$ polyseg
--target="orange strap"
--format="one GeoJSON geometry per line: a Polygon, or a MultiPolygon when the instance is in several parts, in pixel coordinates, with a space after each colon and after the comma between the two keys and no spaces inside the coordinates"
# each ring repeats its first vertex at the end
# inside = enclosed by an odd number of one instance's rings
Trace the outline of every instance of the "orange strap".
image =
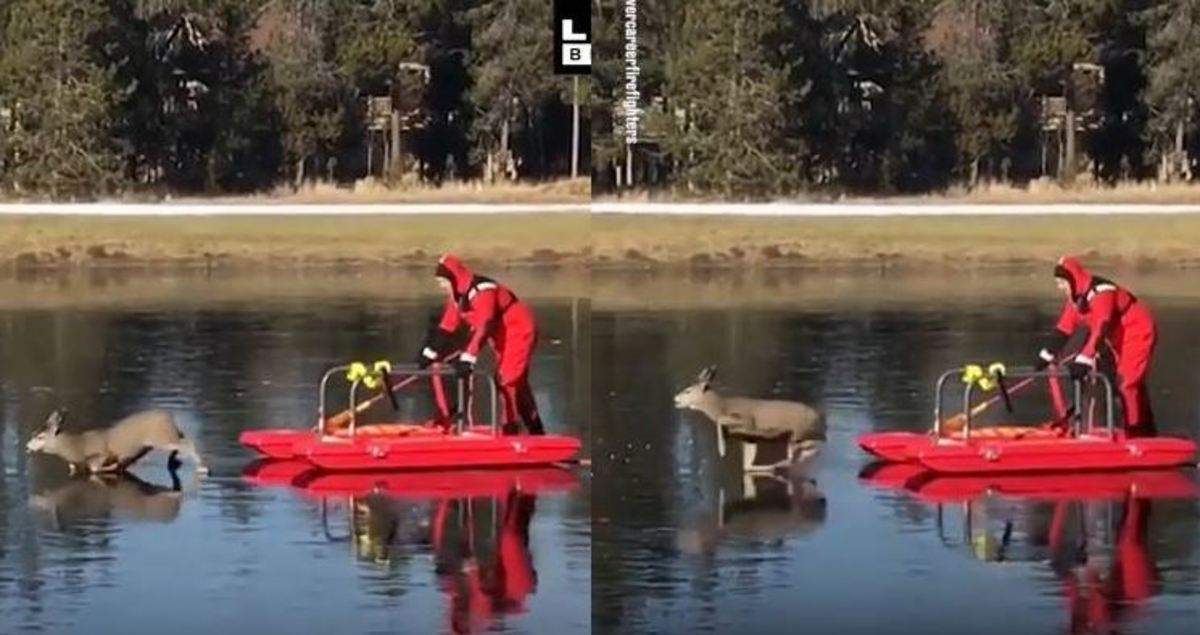
{"type": "MultiPolygon", "coordinates": [[[[970,434],[971,439],[1026,439],[1059,438],[1065,436],[1066,430],[1062,428],[1052,427],[1006,426],[992,426],[973,429],[970,434]]],[[[963,438],[960,430],[947,434],[943,434],[943,438],[963,438]]]]}
{"type": "MultiPolygon", "coordinates": [[[[355,431],[356,435],[387,436],[408,436],[420,432],[428,432],[428,426],[413,424],[394,424],[377,424],[358,426],[355,431]]],[[[335,434],[339,436],[349,436],[349,428],[336,431],[335,434]]]]}

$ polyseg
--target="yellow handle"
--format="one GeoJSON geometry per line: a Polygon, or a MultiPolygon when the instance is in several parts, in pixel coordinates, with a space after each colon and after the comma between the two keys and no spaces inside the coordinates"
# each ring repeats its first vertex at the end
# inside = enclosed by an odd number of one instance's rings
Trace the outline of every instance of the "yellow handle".
{"type": "Polygon", "coordinates": [[[981,366],[973,364],[965,367],[962,380],[965,384],[971,384],[977,382],[985,376],[984,372],[981,366]]]}
{"type": "Polygon", "coordinates": [[[346,377],[349,382],[354,382],[360,379],[362,379],[368,376],[368,370],[365,364],[361,362],[353,362],[350,367],[346,377]]]}
{"type": "Polygon", "coordinates": [[[1001,363],[997,362],[990,365],[985,373],[982,365],[972,364],[965,367],[962,377],[962,381],[966,384],[977,384],[981,390],[986,391],[994,390],[998,385],[998,378],[1002,375],[1006,374],[1006,367],[1001,363]]]}
{"type": "Polygon", "coordinates": [[[347,380],[352,383],[360,380],[369,389],[373,389],[378,387],[383,384],[381,380],[384,373],[391,373],[391,367],[390,362],[383,360],[374,362],[373,368],[369,369],[364,362],[352,362],[346,376],[347,380]]]}

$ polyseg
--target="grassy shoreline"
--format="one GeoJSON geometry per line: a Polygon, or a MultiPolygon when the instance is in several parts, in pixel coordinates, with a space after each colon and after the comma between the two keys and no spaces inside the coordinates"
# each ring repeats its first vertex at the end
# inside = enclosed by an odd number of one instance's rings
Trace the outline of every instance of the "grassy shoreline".
{"type": "Polygon", "coordinates": [[[610,215],[568,212],[554,213],[373,216],[106,217],[0,216],[0,267],[19,270],[91,268],[425,268],[439,254],[449,250],[486,267],[618,270],[675,269],[910,269],[1039,268],[1066,252],[1083,255],[1090,263],[1147,269],[1200,268],[1200,215],[1021,216],[826,218],[610,215]]]}
{"type": "MultiPolygon", "coordinates": [[[[1000,183],[984,184],[974,188],[954,186],[946,190],[927,194],[884,196],[848,195],[816,191],[797,193],[773,198],[772,202],[794,203],[885,204],[960,204],[983,205],[1010,204],[1036,205],[1041,204],[1194,204],[1200,202],[1200,184],[1187,183],[1125,182],[1110,186],[1104,185],[1082,178],[1073,186],[1064,186],[1052,180],[1033,181],[1024,186],[1000,183]]],[[[661,190],[629,190],[618,193],[594,192],[593,202],[722,202],[720,194],[692,193],[683,188],[661,190]]]]}
{"type": "MultiPolygon", "coordinates": [[[[537,183],[485,182],[481,181],[449,182],[439,186],[423,184],[407,185],[389,185],[374,179],[364,179],[349,185],[326,183],[309,184],[298,188],[283,186],[262,193],[242,195],[174,195],[149,192],[135,192],[103,198],[104,201],[120,203],[205,204],[215,205],[232,204],[276,205],[315,204],[588,204],[591,199],[591,183],[589,178],[560,179],[537,183]]],[[[38,196],[6,196],[0,191],[0,203],[49,202],[38,196]]]]}
{"type": "Polygon", "coordinates": [[[1200,267],[1200,215],[1158,216],[1020,216],[828,218],[628,216],[594,216],[591,225],[594,267],[624,268],[634,263],[651,268],[657,265],[684,265],[694,268],[838,268],[935,269],[1043,267],[1064,253],[1078,253],[1093,263],[1142,267],[1200,267]]]}
{"type": "Polygon", "coordinates": [[[513,266],[585,266],[589,253],[589,213],[505,214],[507,215],[418,215],[398,217],[279,216],[119,217],[20,216],[0,217],[0,264],[17,269],[55,269],[85,267],[267,268],[388,267],[426,267],[440,254],[450,250],[474,261],[513,266]]]}

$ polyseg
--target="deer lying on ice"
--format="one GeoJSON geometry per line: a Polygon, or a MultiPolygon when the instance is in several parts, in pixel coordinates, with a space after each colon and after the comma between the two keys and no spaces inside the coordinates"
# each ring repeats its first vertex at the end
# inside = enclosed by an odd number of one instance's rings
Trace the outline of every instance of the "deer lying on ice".
{"type": "Polygon", "coordinates": [[[806,404],[790,401],[724,396],[711,387],[716,374],[716,365],[701,370],[696,382],[675,395],[675,408],[696,410],[707,416],[717,426],[719,455],[725,456],[724,430],[728,430],[730,436],[746,442],[743,457],[743,471],[757,470],[772,471],[776,468],[785,466],[795,461],[795,451],[799,449],[803,458],[819,450],[826,440],[826,424],[823,415],[806,404]],[[787,458],[777,463],[761,467],[753,465],[758,443],[787,440],[787,458]]]}

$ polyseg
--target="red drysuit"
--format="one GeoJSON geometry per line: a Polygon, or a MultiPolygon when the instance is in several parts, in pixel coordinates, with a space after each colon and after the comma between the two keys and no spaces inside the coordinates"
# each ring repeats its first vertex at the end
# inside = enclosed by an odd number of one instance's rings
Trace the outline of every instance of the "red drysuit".
{"type": "MultiPolygon", "coordinates": [[[[1157,338],[1156,324],[1148,307],[1127,290],[1108,280],[1094,275],[1073,257],[1062,257],[1055,268],[1055,276],[1067,280],[1071,290],[1071,300],[1065,303],[1056,326],[1059,347],[1080,325],[1089,327],[1088,338],[1073,362],[1095,368],[1099,343],[1103,341],[1110,347],[1116,360],[1119,395],[1123,403],[1125,430],[1130,435],[1153,436],[1155,432],[1153,415],[1146,386],[1146,378],[1157,338]]],[[[1040,357],[1048,363],[1055,358],[1056,352],[1047,347],[1040,352],[1040,357]]]]}
{"type": "MultiPolygon", "coordinates": [[[[471,338],[458,359],[473,366],[485,339],[489,341],[497,357],[497,384],[503,398],[501,421],[506,433],[516,433],[516,422],[519,416],[531,434],[545,434],[528,378],[530,361],[537,341],[537,327],[533,312],[506,287],[489,278],[476,275],[454,256],[447,254],[439,260],[437,275],[448,280],[453,290],[437,327],[448,336],[455,333],[464,322],[471,328],[471,338]]],[[[422,353],[428,360],[436,359],[439,353],[428,347],[422,353]]]]}

